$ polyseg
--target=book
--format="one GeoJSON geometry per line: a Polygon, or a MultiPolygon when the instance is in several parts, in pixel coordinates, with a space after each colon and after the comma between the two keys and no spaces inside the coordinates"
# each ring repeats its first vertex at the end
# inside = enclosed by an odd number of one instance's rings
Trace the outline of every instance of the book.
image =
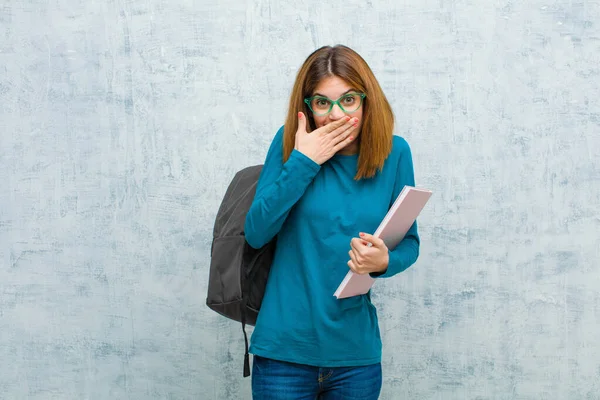
{"type": "MultiPolygon", "coordinates": [[[[417,188],[410,186],[405,186],[396,199],[386,215],[373,235],[382,239],[390,251],[394,250],[404,237],[432,195],[432,191],[425,189],[417,188]]],[[[370,289],[375,281],[369,274],[357,274],[349,270],[334,294],[338,299],[350,297],[367,293],[370,289]]]]}

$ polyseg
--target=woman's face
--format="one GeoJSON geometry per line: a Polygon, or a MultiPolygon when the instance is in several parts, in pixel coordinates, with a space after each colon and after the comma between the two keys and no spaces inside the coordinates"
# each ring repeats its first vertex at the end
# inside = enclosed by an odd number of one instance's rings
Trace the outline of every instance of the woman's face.
{"type": "MultiPolygon", "coordinates": [[[[313,113],[313,118],[317,129],[335,121],[347,115],[351,117],[358,118],[358,127],[351,133],[355,139],[345,148],[340,151],[341,154],[355,154],[358,150],[358,144],[357,139],[360,133],[362,126],[363,104],[355,112],[345,112],[335,103],[330,113],[323,116],[319,116],[313,113]]],[[[310,96],[323,96],[333,100],[336,100],[348,93],[357,93],[357,89],[348,85],[347,82],[336,76],[323,78],[310,96]]],[[[351,108],[351,99],[343,99],[339,101],[345,106],[348,104],[347,108],[351,108]]]]}

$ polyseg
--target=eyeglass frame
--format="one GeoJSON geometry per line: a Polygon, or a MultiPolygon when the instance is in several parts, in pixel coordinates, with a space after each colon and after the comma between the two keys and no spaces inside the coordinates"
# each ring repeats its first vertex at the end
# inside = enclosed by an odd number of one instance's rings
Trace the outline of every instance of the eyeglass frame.
{"type": "Polygon", "coordinates": [[[327,97],[319,95],[309,97],[304,99],[304,101],[307,105],[313,114],[320,116],[325,116],[331,113],[334,105],[337,104],[340,109],[345,113],[353,113],[359,110],[362,106],[364,99],[368,96],[364,93],[349,92],[341,96],[336,100],[331,99],[327,97]],[[358,95],[360,98],[360,103],[356,110],[350,111],[346,111],[340,102],[341,99],[346,97],[350,95],[358,95]],[[315,98],[323,99],[330,102],[330,107],[328,111],[324,113],[318,113],[313,110],[310,104],[315,98]]]}

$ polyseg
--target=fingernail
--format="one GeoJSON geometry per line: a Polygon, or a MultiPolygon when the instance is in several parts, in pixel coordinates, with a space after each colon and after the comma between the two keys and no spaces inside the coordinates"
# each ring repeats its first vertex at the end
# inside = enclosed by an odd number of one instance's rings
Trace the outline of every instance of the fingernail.
{"type": "Polygon", "coordinates": [[[345,119],[347,121],[349,121],[351,118],[348,116],[346,116],[345,119]]]}
{"type": "Polygon", "coordinates": [[[356,122],[354,125],[353,123],[353,127],[357,127],[358,125],[356,122]]]}
{"type": "Polygon", "coordinates": [[[350,141],[354,140],[354,137],[350,136],[349,139],[350,141]]]}
{"type": "Polygon", "coordinates": [[[302,118],[302,114],[300,111],[298,114],[298,118],[302,118]]]}
{"type": "Polygon", "coordinates": [[[360,235],[361,237],[365,235],[364,234],[363,232],[360,232],[360,235]]]}

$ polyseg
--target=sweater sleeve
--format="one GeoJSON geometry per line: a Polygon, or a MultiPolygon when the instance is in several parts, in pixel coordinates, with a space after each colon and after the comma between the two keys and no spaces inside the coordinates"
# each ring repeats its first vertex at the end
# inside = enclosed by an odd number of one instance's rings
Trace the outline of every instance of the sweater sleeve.
{"type": "MultiPolygon", "coordinates": [[[[416,219],[405,236],[395,249],[389,251],[389,263],[386,271],[379,273],[371,273],[372,277],[386,278],[391,277],[407,269],[417,261],[419,255],[420,241],[416,219]]],[[[400,137],[396,137],[397,143],[401,148],[394,187],[394,199],[397,197],[405,185],[411,186],[415,186],[414,170],[411,151],[408,143],[400,137]]]]}
{"type": "Polygon", "coordinates": [[[246,216],[245,225],[245,237],[249,245],[258,250],[277,235],[292,208],[302,196],[307,188],[322,167],[297,150],[293,150],[288,160],[283,164],[283,127],[281,127],[271,144],[258,181],[256,192],[253,202],[246,216]]]}

